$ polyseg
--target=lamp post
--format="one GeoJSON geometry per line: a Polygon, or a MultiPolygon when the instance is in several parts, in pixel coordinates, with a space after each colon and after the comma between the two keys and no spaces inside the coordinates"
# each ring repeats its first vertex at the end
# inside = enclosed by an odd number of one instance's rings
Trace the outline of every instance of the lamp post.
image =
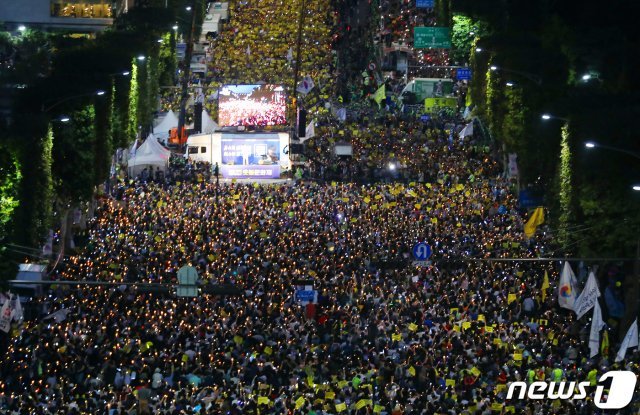
{"type": "Polygon", "coordinates": [[[188,89],[190,74],[190,66],[193,49],[193,43],[195,40],[196,12],[196,6],[200,4],[199,0],[192,0],[191,6],[188,6],[186,10],[191,13],[191,29],[189,33],[189,37],[187,42],[184,60],[184,70],[182,76],[181,86],[182,88],[180,102],[180,109],[178,125],[178,129],[179,141],[181,141],[182,129],[185,125],[186,111],[186,104],[189,96],[188,89]]]}
{"type": "Polygon", "coordinates": [[[94,92],[88,93],[78,94],[62,98],[49,105],[45,107],[43,103],[42,110],[43,113],[49,113],[51,110],[59,105],[74,99],[83,97],[92,96],[101,96],[105,94],[105,90],[99,90],[94,92]]]}
{"type": "Polygon", "coordinates": [[[564,123],[568,123],[570,119],[566,118],[557,116],[549,114],[550,113],[544,113],[541,115],[541,119],[545,121],[550,120],[560,120],[564,122],[564,123]]]}
{"type": "MultiPolygon", "coordinates": [[[[512,73],[523,77],[537,84],[538,85],[542,85],[542,78],[537,75],[522,71],[496,66],[498,65],[491,65],[489,70],[496,72],[512,73]]],[[[476,52],[478,49],[476,47],[476,52]]]]}
{"type": "Polygon", "coordinates": [[[586,148],[590,149],[597,148],[601,148],[620,153],[628,155],[637,159],[640,159],[640,153],[635,152],[630,150],[602,144],[592,141],[588,141],[584,143],[586,148]]]}

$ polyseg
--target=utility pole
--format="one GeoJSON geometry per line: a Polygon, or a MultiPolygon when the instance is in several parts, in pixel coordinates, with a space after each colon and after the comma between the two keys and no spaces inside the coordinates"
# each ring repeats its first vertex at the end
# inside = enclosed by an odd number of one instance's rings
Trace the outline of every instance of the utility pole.
{"type": "MultiPolygon", "coordinates": [[[[296,106],[296,114],[297,116],[298,104],[298,97],[297,86],[299,79],[300,64],[301,56],[302,34],[306,4],[305,0],[301,0],[299,19],[296,48],[296,54],[294,71],[293,94],[293,100],[296,106]]],[[[292,120],[293,130],[293,134],[297,139],[297,131],[295,125],[297,117],[292,120]]]]}
{"type": "Polygon", "coordinates": [[[181,81],[181,86],[182,90],[180,102],[180,108],[178,128],[178,135],[181,139],[182,130],[185,124],[186,114],[186,105],[189,95],[188,87],[190,76],[190,64],[193,51],[193,45],[195,36],[196,16],[196,7],[200,2],[197,0],[192,0],[191,10],[192,16],[191,29],[186,47],[184,62],[184,66],[183,77],[181,81]]]}

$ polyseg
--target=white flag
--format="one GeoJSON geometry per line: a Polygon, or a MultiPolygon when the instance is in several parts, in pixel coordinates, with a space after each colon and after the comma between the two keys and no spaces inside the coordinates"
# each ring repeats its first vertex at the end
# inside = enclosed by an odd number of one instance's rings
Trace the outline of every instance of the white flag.
{"type": "Polygon", "coordinates": [[[558,302],[561,307],[573,310],[577,295],[577,283],[575,275],[570,266],[568,261],[565,261],[564,269],[561,274],[558,290],[558,302]]]}
{"type": "Polygon", "coordinates": [[[615,359],[615,362],[618,362],[624,359],[628,348],[637,347],[638,345],[638,335],[637,318],[629,328],[622,343],[618,352],[615,359]]]}
{"type": "Polygon", "coordinates": [[[346,115],[347,117],[346,108],[341,108],[337,110],[336,113],[337,118],[341,121],[346,121],[346,115]]]}
{"type": "Polygon", "coordinates": [[[20,301],[20,299],[18,295],[16,295],[13,301],[13,308],[14,310],[13,319],[19,322],[20,321],[24,318],[23,313],[22,307],[20,301]]]}
{"type": "Polygon", "coordinates": [[[590,272],[587,282],[581,294],[575,301],[573,308],[577,315],[577,319],[579,319],[591,309],[597,302],[597,298],[601,296],[597,283],[596,278],[593,272],[590,272]]]}
{"type": "Polygon", "coordinates": [[[589,340],[590,358],[592,358],[597,355],[599,351],[600,339],[600,331],[604,328],[605,324],[603,320],[601,310],[597,300],[595,303],[593,314],[589,340]]]}
{"type": "Polygon", "coordinates": [[[10,324],[14,314],[14,310],[11,306],[11,302],[10,298],[6,298],[5,302],[0,310],[0,329],[6,333],[8,333],[10,328],[10,324]]]}
{"type": "Polygon", "coordinates": [[[305,132],[305,136],[299,138],[301,143],[315,136],[315,134],[314,121],[311,121],[307,126],[305,132]]]}
{"type": "Polygon", "coordinates": [[[250,46],[247,46],[246,53],[247,56],[250,56],[251,54],[251,50],[250,46]]]}
{"type": "Polygon", "coordinates": [[[298,84],[297,89],[298,92],[305,95],[311,91],[314,88],[315,84],[311,77],[309,76],[305,76],[302,81],[298,84]]]}
{"type": "Polygon", "coordinates": [[[67,318],[67,315],[72,311],[69,309],[61,309],[43,318],[43,320],[53,319],[56,321],[55,322],[59,323],[63,321],[67,318]]]}
{"type": "Polygon", "coordinates": [[[290,64],[293,59],[293,49],[290,47],[287,53],[286,58],[290,64]]]}
{"type": "Polygon", "coordinates": [[[467,136],[472,136],[473,134],[473,121],[469,123],[460,131],[459,136],[461,138],[463,138],[467,136]]]}

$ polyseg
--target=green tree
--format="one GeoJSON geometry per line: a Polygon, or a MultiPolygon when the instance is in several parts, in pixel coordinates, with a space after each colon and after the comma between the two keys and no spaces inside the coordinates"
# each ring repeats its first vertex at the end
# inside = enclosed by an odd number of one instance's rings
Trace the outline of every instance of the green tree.
{"type": "Polygon", "coordinates": [[[472,52],[475,48],[475,40],[487,35],[488,29],[487,25],[480,20],[476,21],[471,18],[461,14],[453,14],[452,37],[452,48],[450,56],[454,63],[461,65],[468,63],[472,52]]]}
{"type": "Polygon", "coordinates": [[[4,236],[8,234],[11,219],[15,210],[19,205],[18,194],[19,187],[22,175],[20,163],[17,152],[13,146],[6,142],[0,142],[0,235],[4,236]]]}
{"type": "Polygon", "coordinates": [[[569,254],[571,247],[571,235],[570,226],[574,217],[573,210],[573,196],[574,192],[572,180],[573,175],[572,158],[572,154],[569,142],[569,126],[565,124],[562,128],[562,137],[560,151],[560,159],[558,176],[559,180],[559,188],[558,192],[559,198],[559,215],[558,242],[565,252],[565,254],[569,254]]]}
{"type": "Polygon", "coordinates": [[[43,117],[33,117],[32,114],[15,116],[14,125],[20,125],[18,138],[20,143],[18,150],[22,177],[18,187],[18,206],[15,210],[14,224],[13,228],[14,234],[12,240],[22,245],[38,248],[51,225],[53,196],[52,161],[52,152],[54,137],[52,128],[48,128],[43,117]]]}
{"type": "Polygon", "coordinates": [[[128,142],[133,142],[137,136],[138,122],[138,112],[139,90],[138,81],[139,83],[139,68],[135,59],[134,58],[132,66],[130,86],[128,96],[129,100],[128,107],[127,128],[128,142]]]}
{"type": "Polygon", "coordinates": [[[53,148],[53,172],[56,194],[65,204],[70,203],[75,204],[82,201],[88,201],[92,196],[96,174],[95,153],[96,141],[95,110],[93,105],[86,105],[84,108],[71,112],[70,117],[71,121],[67,123],[57,123],[54,129],[56,139],[53,148]]]}

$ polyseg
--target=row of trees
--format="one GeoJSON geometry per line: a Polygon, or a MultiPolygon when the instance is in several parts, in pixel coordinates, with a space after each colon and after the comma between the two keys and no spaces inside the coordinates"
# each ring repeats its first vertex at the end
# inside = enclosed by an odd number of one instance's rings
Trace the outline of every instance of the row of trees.
{"type": "Polygon", "coordinates": [[[560,252],[570,255],[622,257],[635,257],[640,227],[639,194],[631,191],[631,185],[640,183],[640,161],[627,155],[600,148],[587,150],[583,143],[588,140],[637,152],[640,145],[635,138],[640,77],[635,75],[636,57],[631,52],[640,46],[634,17],[640,9],[636,3],[615,0],[599,7],[585,7],[582,2],[546,0],[534,2],[502,1],[499,8],[494,3],[469,0],[454,0],[452,4],[454,29],[454,43],[464,44],[470,38],[462,32],[473,32],[472,41],[458,58],[462,61],[467,57],[473,72],[470,92],[476,114],[486,121],[494,137],[502,143],[507,151],[517,153],[522,185],[530,184],[544,189],[546,202],[553,216],[554,231],[560,236],[560,252]],[[540,118],[544,112],[560,117],[545,121],[540,118]]]}
{"type": "Polygon", "coordinates": [[[0,78],[14,86],[14,100],[12,114],[4,123],[5,139],[0,142],[0,234],[3,241],[38,249],[51,226],[58,225],[70,209],[90,200],[96,189],[108,176],[111,165],[111,156],[116,148],[129,146],[139,133],[149,131],[158,103],[158,91],[161,84],[174,84],[176,75],[175,32],[172,28],[184,8],[184,1],[172,1],[171,7],[137,7],[117,18],[114,26],[93,38],[73,38],[62,35],[28,31],[13,37],[7,34],[0,36],[0,52],[5,59],[0,78]]]}

